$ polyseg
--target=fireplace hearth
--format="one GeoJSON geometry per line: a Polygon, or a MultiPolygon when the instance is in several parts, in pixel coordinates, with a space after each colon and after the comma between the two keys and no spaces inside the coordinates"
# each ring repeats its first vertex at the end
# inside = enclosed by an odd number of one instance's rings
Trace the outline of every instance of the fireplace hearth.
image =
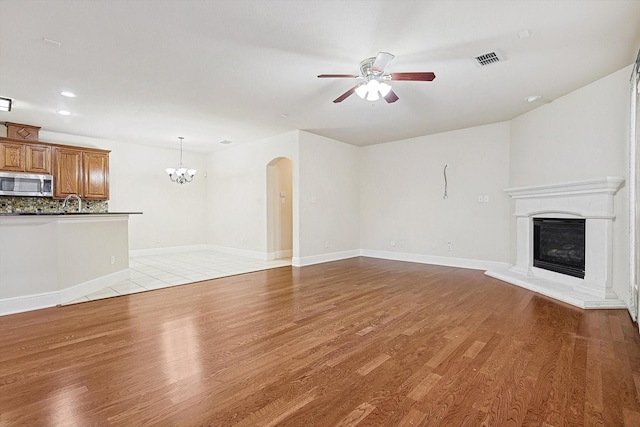
{"type": "Polygon", "coordinates": [[[585,219],[537,218],[533,218],[533,241],[534,245],[533,266],[539,268],[584,279],[585,273],[585,219]]]}

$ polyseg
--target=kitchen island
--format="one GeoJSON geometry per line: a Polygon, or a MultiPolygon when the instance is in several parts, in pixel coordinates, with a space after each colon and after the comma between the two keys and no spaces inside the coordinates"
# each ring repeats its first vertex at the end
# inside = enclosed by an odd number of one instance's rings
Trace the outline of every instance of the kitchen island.
{"type": "Polygon", "coordinates": [[[0,315],[32,310],[62,304],[129,278],[128,222],[130,214],[140,214],[140,212],[76,213],[57,212],[52,213],[0,213],[0,315]]]}

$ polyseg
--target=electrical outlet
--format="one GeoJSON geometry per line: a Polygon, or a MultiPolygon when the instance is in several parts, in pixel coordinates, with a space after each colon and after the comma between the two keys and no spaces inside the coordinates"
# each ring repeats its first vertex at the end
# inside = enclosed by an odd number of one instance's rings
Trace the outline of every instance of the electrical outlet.
{"type": "Polygon", "coordinates": [[[113,265],[114,265],[116,260],[115,256],[112,255],[110,258],[110,264],[113,265]]]}
{"type": "Polygon", "coordinates": [[[329,241],[325,241],[325,248],[329,248],[330,247],[330,243],[329,241]]]}
{"type": "Polygon", "coordinates": [[[483,203],[483,197],[482,195],[478,195],[478,201],[479,203],[483,203]]]}
{"type": "Polygon", "coordinates": [[[488,203],[489,201],[489,197],[488,195],[484,195],[483,200],[484,203],[488,203]]]}
{"type": "Polygon", "coordinates": [[[450,251],[452,250],[452,241],[447,241],[447,250],[450,251]]]}

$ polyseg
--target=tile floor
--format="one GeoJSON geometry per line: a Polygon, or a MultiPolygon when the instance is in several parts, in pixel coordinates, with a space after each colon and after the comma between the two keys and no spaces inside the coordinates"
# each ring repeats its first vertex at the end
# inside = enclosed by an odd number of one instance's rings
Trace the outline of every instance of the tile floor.
{"type": "Polygon", "coordinates": [[[225,254],[208,250],[131,258],[129,262],[130,270],[130,279],[105,288],[67,303],[72,304],[130,294],[228,276],[291,265],[291,259],[282,259],[267,261],[225,254]]]}

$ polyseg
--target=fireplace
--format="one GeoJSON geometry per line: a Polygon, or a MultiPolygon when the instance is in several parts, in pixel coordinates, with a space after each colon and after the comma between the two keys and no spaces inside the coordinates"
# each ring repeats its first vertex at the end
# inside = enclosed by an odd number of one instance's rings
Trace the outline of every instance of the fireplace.
{"type": "Polygon", "coordinates": [[[534,246],[533,257],[533,266],[551,271],[584,279],[585,275],[585,219],[533,218],[533,242],[534,246]]]}
{"type": "Polygon", "coordinates": [[[497,268],[485,274],[582,308],[625,308],[627,304],[616,295],[613,286],[613,225],[615,216],[614,197],[624,182],[620,177],[607,176],[588,180],[506,189],[514,201],[515,230],[516,234],[515,264],[504,269],[497,268]]]}

